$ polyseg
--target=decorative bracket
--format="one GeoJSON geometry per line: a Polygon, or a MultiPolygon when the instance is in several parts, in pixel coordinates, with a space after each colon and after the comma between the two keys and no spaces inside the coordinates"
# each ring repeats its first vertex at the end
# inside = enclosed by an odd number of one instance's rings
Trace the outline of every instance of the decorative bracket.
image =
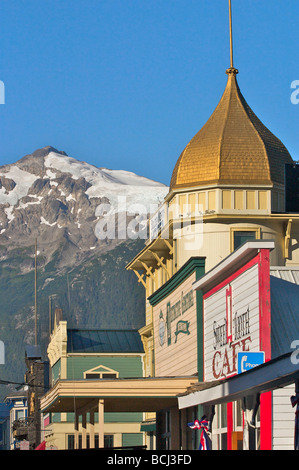
{"type": "Polygon", "coordinates": [[[142,276],[137,270],[133,269],[135,270],[133,270],[136,275],[138,279],[138,282],[141,282],[146,289],[146,283],[143,278],[144,273],[142,276]]]}
{"type": "Polygon", "coordinates": [[[158,265],[164,269],[169,277],[171,277],[171,276],[166,266],[163,262],[164,259],[166,261],[164,257],[159,257],[156,252],[149,250],[153,255],[156,259],[158,263],[158,265]]]}
{"type": "Polygon", "coordinates": [[[151,265],[149,268],[143,261],[140,261],[144,268],[146,272],[146,275],[148,275],[154,280],[155,280],[152,270],[152,269],[151,265]]]}

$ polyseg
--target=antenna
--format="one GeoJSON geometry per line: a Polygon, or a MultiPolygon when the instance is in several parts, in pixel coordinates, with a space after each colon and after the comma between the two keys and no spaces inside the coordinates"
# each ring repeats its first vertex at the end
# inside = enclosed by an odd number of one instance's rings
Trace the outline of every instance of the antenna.
{"type": "Polygon", "coordinates": [[[53,294],[49,295],[49,342],[51,337],[52,331],[52,299],[55,298],[56,298],[57,294],[53,294]]]}
{"type": "Polygon", "coordinates": [[[52,326],[52,297],[50,294],[49,299],[49,339],[50,341],[52,326]]]}
{"type": "Polygon", "coordinates": [[[35,241],[35,346],[37,346],[37,238],[35,241]]]}

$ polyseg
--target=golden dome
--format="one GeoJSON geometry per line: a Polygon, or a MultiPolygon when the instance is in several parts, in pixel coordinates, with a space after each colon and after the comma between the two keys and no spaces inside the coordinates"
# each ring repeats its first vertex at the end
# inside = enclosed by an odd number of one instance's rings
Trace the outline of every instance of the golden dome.
{"type": "Polygon", "coordinates": [[[232,67],[227,70],[228,78],[226,88],[218,105],[208,121],[189,143],[181,154],[174,169],[171,180],[170,189],[216,184],[235,185],[249,184],[260,185],[277,183],[284,185],[284,164],[294,162],[282,142],[266,128],[249,107],[241,93],[236,78],[237,70],[232,67]]]}

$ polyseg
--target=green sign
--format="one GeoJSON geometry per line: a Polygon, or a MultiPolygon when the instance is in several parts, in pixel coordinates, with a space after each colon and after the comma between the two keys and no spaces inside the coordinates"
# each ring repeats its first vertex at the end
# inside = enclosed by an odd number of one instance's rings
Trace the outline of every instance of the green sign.
{"type": "Polygon", "coordinates": [[[177,320],[174,335],[175,333],[175,342],[177,342],[177,337],[179,333],[181,333],[189,335],[190,333],[189,328],[190,322],[181,319],[185,312],[189,310],[194,304],[194,293],[192,289],[188,293],[184,294],[182,291],[181,296],[179,301],[172,305],[171,302],[167,302],[166,313],[166,318],[164,318],[162,310],[160,311],[159,322],[159,329],[160,345],[163,346],[165,341],[164,335],[166,330],[167,333],[167,344],[170,345],[172,341],[172,323],[177,320]]]}

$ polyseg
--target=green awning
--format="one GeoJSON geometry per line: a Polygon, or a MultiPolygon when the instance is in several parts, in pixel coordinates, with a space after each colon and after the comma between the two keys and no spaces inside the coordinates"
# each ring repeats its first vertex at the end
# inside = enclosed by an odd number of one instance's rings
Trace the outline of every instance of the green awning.
{"type": "Polygon", "coordinates": [[[147,432],[147,433],[151,432],[155,432],[156,430],[156,422],[154,421],[149,421],[147,422],[145,421],[141,423],[140,431],[147,432]]]}

